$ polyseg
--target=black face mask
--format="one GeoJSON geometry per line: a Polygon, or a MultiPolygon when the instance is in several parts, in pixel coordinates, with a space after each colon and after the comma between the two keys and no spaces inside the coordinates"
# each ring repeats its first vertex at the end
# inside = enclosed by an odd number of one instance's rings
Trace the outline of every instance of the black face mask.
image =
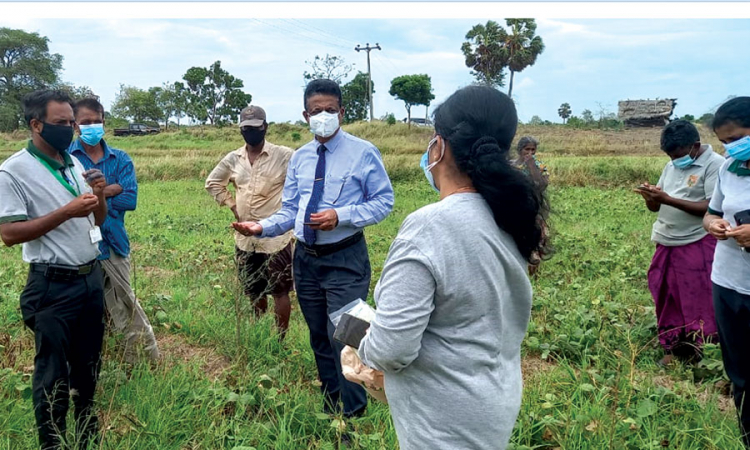
{"type": "Polygon", "coordinates": [[[49,145],[60,153],[64,153],[69,148],[74,134],[74,130],[72,126],[55,125],[43,122],[43,128],[40,134],[41,138],[49,145]]]}
{"type": "Polygon", "coordinates": [[[255,128],[248,128],[246,129],[241,129],[241,133],[246,143],[251,146],[256,146],[260,144],[264,139],[267,131],[255,128]]]}

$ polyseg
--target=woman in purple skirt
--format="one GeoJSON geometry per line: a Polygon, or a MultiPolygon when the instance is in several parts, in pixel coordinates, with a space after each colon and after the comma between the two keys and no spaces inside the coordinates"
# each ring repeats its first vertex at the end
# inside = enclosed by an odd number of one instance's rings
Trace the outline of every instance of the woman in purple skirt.
{"type": "Polygon", "coordinates": [[[698,131],[692,123],[684,120],[676,120],[665,126],[661,136],[661,148],[671,159],[664,169],[656,186],[645,183],[634,191],[643,196],[649,211],[658,212],[658,217],[653,226],[651,239],[657,246],[648,275],[648,284],[655,303],[659,341],[665,351],[665,356],[659,363],[667,366],[675,357],[688,361],[700,359],[702,342],[715,340],[717,331],[712,299],[711,269],[716,241],[702,226],[702,219],[706,212],[724,158],[713,151],[710,145],[701,145],[698,131]]]}

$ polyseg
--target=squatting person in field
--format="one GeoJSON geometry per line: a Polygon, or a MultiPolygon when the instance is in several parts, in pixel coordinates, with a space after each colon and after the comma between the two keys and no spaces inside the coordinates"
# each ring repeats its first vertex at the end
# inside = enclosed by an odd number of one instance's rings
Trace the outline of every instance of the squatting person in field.
{"type": "Polygon", "coordinates": [[[725,370],[732,383],[735,403],[739,413],[741,431],[746,448],[750,448],[750,398],[747,394],[750,381],[750,359],[746,353],[750,343],[750,97],[737,97],[723,104],[716,112],[713,123],[713,130],[725,147],[727,159],[720,168],[715,190],[703,222],[706,229],[720,241],[716,246],[712,275],[714,304],[725,370]]]}
{"type": "Polygon", "coordinates": [[[31,93],[23,99],[25,119],[33,134],[26,148],[9,157],[0,167],[0,236],[6,247],[23,243],[23,260],[30,264],[27,283],[21,295],[20,304],[23,320],[34,333],[36,350],[32,383],[32,396],[41,449],[60,449],[66,430],[66,417],[71,397],[75,406],[76,439],[83,447],[96,436],[97,421],[94,409],[94,399],[104,330],[103,317],[103,274],[97,258],[101,232],[99,228],[107,216],[107,204],[105,196],[105,180],[100,171],[84,171],[83,166],[66,152],[74,135],[74,114],[72,99],[65,92],[44,90],[31,93]]]}
{"type": "MultiPolygon", "coordinates": [[[[513,165],[520,170],[531,179],[540,192],[544,194],[549,184],[549,175],[547,167],[543,162],[536,157],[539,141],[531,136],[524,136],[519,139],[516,147],[517,153],[517,157],[513,165]]],[[[530,275],[536,275],[542,260],[546,255],[534,252],[530,258],[529,271],[530,275]]],[[[549,230],[547,224],[547,213],[538,217],[542,224],[543,238],[543,243],[542,248],[547,248],[549,236],[549,230]]]]}
{"type": "MultiPolygon", "coordinates": [[[[249,106],[241,111],[239,129],[246,144],[225,156],[208,176],[205,187],[219,204],[230,208],[237,222],[256,221],[270,217],[281,208],[281,201],[288,164],[293,152],[290,148],[273,144],[265,140],[268,127],[264,110],[257,106],[249,106]],[[226,187],[231,183],[235,187],[236,200],[226,187]]],[[[238,274],[245,293],[253,303],[256,315],[267,311],[267,297],[270,293],[274,297],[276,322],[282,339],[288,329],[291,307],[289,294],[292,287],[292,245],[293,235],[290,231],[265,240],[235,232],[235,254],[238,267],[238,274]]]]}
{"type": "Polygon", "coordinates": [[[393,190],[378,149],[369,142],[357,138],[339,129],[343,114],[341,90],[336,82],[324,79],[310,81],[304,92],[304,116],[315,136],[313,140],[296,151],[290,162],[284,188],[282,209],[279,213],[259,222],[245,222],[235,225],[242,233],[272,237],[294,229],[297,241],[294,257],[294,279],[301,310],[309,327],[311,346],[314,352],[325,401],[325,410],[332,413],[339,410],[339,402],[343,400],[343,414],[348,417],[364,414],[367,403],[366,393],[362,386],[346,381],[343,375],[339,356],[343,347],[332,339],[334,329],[328,315],[354,300],[367,298],[371,276],[371,269],[363,229],[384,220],[392,210],[394,199],[393,190]]]}
{"type": "Polygon", "coordinates": [[[532,289],[526,269],[533,252],[542,250],[542,230],[538,218],[547,205],[529,178],[513,167],[507,156],[518,124],[514,102],[506,95],[490,87],[470,86],[457,91],[434,111],[435,134],[421,160],[429,184],[440,193],[440,201],[408,215],[391,246],[375,295],[377,314],[358,350],[364,364],[384,372],[385,388],[401,450],[504,449],[508,443],[520,408],[522,394],[521,345],[531,316],[532,289]]]}
{"type": "Polygon", "coordinates": [[[659,341],[666,353],[660,364],[667,365],[676,357],[690,361],[700,357],[701,342],[714,340],[717,331],[711,293],[711,271],[716,240],[703,229],[702,220],[714,191],[719,170],[724,158],[713,151],[710,145],[701,145],[699,133],[693,123],[683,120],[675,120],[664,128],[661,135],[661,148],[670,158],[655,186],[645,183],[634,191],[643,196],[649,211],[659,212],[650,237],[657,247],[648,274],[648,283],[655,305],[659,341]]]}
{"type": "Polygon", "coordinates": [[[152,327],[147,316],[136,298],[131,286],[130,267],[130,244],[124,223],[126,212],[136,210],[138,189],[133,162],[125,152],[108,146],[104,139],[104,109],[97,99],[87,98],[78,101],[74,108],[76,126],[79,136],[70,146],[69,153],[77,158],[86,169],[98,169],[104,174],[107,184],[104,192],[108,207],[108,215],[101,227],[103,240],[99,244],[100,253],[99,257],[104,273],[105,306],[114,328],[125,335],[124,360],[131,365],[138,361],[137,343],[143,343],[146,356],[153,362],[159,359],[159,350],[152,327]]]}

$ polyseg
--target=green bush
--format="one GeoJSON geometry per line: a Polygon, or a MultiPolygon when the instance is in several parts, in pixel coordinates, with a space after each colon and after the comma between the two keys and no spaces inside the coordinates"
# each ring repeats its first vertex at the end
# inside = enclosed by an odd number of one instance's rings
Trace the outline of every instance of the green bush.
{"type": "Polygon", "coordinates": [[[0,104],[0,131],[4,132],[8,132],[13,131],[19,129],[20,122],[19,118],[20,114],[16,107],[12,105],[6,104],[0,104]]]}

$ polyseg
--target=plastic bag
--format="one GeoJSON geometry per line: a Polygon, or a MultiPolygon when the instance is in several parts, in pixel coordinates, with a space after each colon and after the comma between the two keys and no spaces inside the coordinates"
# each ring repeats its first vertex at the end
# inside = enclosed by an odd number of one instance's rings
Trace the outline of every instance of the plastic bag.
{"type": "Polygon", "coordinates": [[[335,327],[337,327],[342,315],[346,313],[365,321],[369,323],[375,318],[375,310],[361,299],[356,299],[340,309],[329,314],[329,318],[335,327]]]}

